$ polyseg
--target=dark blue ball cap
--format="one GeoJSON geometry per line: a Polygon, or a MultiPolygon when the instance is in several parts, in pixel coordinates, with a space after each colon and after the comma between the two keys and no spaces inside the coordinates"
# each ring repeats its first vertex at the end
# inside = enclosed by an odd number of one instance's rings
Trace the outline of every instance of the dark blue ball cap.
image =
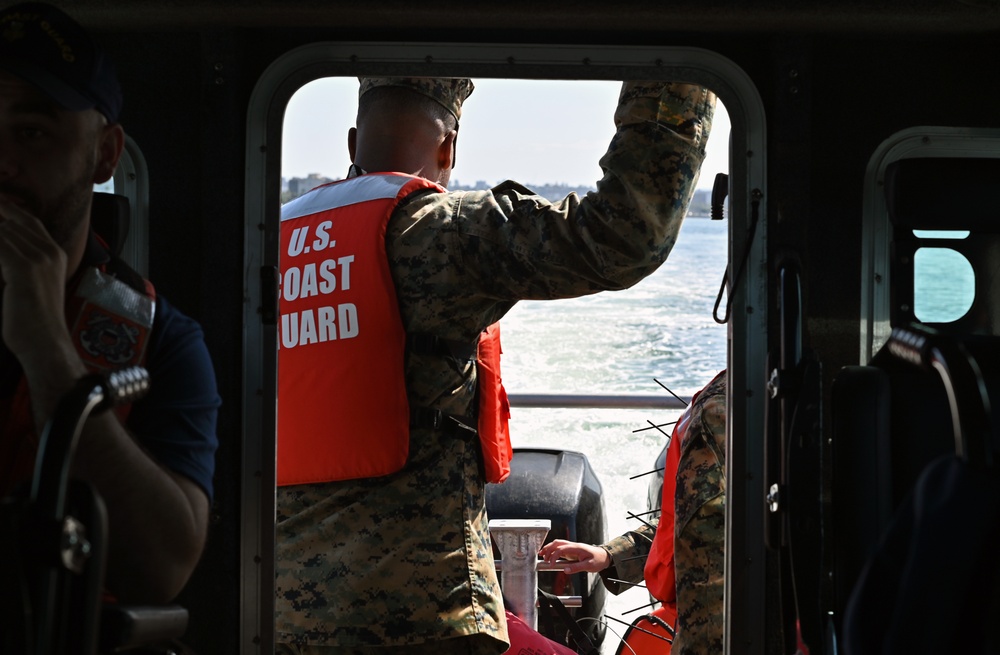
{"type": "Polygon", "coordinates": [[[112,62],[97,46],[83,27],[58,8],[44,3],[31,2],[14,5],[0,11],[0,67],[34,85],[64,108],[79,111],[93,108],[100,112],[112,123],[116,123],[123,103],[122,94],[112,62]]]}

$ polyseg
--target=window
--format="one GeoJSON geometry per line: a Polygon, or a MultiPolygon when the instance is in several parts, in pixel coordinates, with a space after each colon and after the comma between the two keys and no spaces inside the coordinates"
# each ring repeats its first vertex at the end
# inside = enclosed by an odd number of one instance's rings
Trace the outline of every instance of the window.
{"type": "MultiPolygon", "coordinates": [[[[688,398],[726,366],[726,327],[713,321],[712,309],[727,262],[728,222],[708,219],[711,186],[717,172],[728,172],[729,118],[720,102],[692,207],[668,263],[631,289],[566,300],[521,302],[501,320],[504,383],[512,398],[511,435],[515,447],[551,448],[585,452],[603,486],[609,539],[641,524],[627,515],[645,513],[651,472],[680,410],[577,407],[519,408],[518,397],[546,394],[671,397],[657,382],[688,398]]],[[[621,83],[617,81],[474,79],[476,88],[464,105],[451,189],[485,189],[511,178],[555,202],[572,191],[583,197],[603,174],[598,163],[615,131],[612,119],[621,83]]],[[[344,177],[349,166],[345,136],[356,115],[358,81],[353,78],[322,78],[305,85],[291,99],[285,114],[282,160],[282,199],[287,201],[323,183],[344,177]]],[[[641,588],[609,599],[607,610],[619,614],[646,603],[641,588]]]]}
{"type": "MultiPolygon", "coordinates": [[[[964,255],[951,248],[941,247],[918,247],[914,256],[914,313],[917,319],[925,323],[944,323],[953,322],[963,317],[971,308],[975,299],[976,278],[972,265],[964,255]]],[[[914,230],[915,237],[926,239],[963,239],[969,236],[969,231],[942,231],[914,230]]]]}
{"type": "Polygon", "coordinates": [[[148,171],[144,157],[133,139],[126,134],[125,146],[118,166],[112,178],[105,182],[94,187],[94,192],[113,193],[128,198],[131,211],[129,233],[121,253],[123,260],[134,269],[144,276],[148,274],[148,171]]]}
{"type": "MultiPolygon", "coordinates": [[[[760,459],[749,454],[762,451],[760,430],[765,396],[760,371],[764,369],[767,315],[763,281],[766,226],[762,220],[753,241],[748,242],[751,194],[765,187],[765,133],[760,99],[749,78],[729,61],[706,50],[679,48],[615,48],[426,44],[324,43],[301,47],[273,64],[259,82],[252,98],[248,121],[246,303],[245,338],[247,346],[244,439],[245,464],[243,578],[244,645],[251,650],[256,640],[271,638],[271,600],[265,592],[273,578],[273,528],[266,519],[273,515],[274,391],[276,333],[265,312],[261,320],[261,285],[278,256],[273,240],[281,197],[280,177],[292,178],[282,168],[284,115],[297,91],[322,76],[354,78],[358,74],[462,75],[484,80],[501,70],[513,77],[544,77],[543,86],[555,84],[552,80],[601,77],[615,79],[682,75],[717,90],[742,127],[734,135],[732,152],[741,153],[732,161],[729,204],[736,219],[726,221],[724,244],[737,253],[747,249],[750,264],[736,290],[723,349],[729,352],[730,378],[740,390],[731,397],[730,429],[738,433],[728,457],[729,465],[742,472],[728,492],[734,517],[728,555],[749,563],[734,572],[729,607],[742,609],[726,613],[736,639],[762,643],[764,592],[762,518],[746,507],[757,507],[764,494],[760,459]]],[[[459,142],[458,164],[452,180],[463,185],[475,185],[480,178],[466,169],[473,111],[469,103],[459,142]]],[[[310,167],[293,176],[343,177],[345,171],[310,167]]],[[[345,151],[343,131],[326,150],[339,153],[345,151]]],[[[528,184],[540,183],[529,174],[503,173],[528,184]]],[[[324,108],[330,110],[354,99],[345,97],[324,108]]],[[[655,335],[647,335],[646,344],[663,343],[655,335]]],[[[766,193],[758,211],[766,217],[766,193]]],[[[505,347],[510,348],[515,337],[506,334],[505,347]]],[[[707,275],[712,281],[717,293],[719,277],[707,275]]],[[[488,96],[473,94],[470,103],[488,96]]],[[[606,117],[609,134],[613,123],[606,117]]]]}
{"type": "Polygon", "coordinates": [[[895,133],[880,145],[870,159],[865,181],[865,207],[863,221],[860,363],[867,363],[888,339],[892,327],[916,320],[963,333],[1000,334],[1000,318],[993,302],[994,268],[991,262],[998,238],[994,226],[993,186],[1000,157],[1000,131],[993,129],[918,126],[895,133]]]}

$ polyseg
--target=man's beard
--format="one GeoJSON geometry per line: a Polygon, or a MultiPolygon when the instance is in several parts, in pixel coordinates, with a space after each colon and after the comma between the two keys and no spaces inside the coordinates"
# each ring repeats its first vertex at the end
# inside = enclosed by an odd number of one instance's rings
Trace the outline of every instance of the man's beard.
{"type": "Polygon", "coordinates": [[[93,191],[92,180],[94,176],[93,170],[86,170],[78,179],[63,188],[57,196],[51,197],[45,202],[30,191],[9,183],[0,183],[0,194],[8,198],[23,209],[40,220],[54,241],[65,251],[73,244],[78,234],[89,222],[88,210],[93,191]]]}

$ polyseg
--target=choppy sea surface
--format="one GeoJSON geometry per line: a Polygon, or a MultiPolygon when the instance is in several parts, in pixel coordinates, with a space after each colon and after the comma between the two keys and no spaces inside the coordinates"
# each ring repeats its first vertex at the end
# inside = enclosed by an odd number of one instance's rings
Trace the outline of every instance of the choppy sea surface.
{"type": "MultiPolygon", "coordinates": [[[[727,248],[727,222],[691,217],[686,218],[675,246],[666,263],[653,274],[630,289],[567,300],[521,302],[501,320],[504,383],[509,393],[612,394],[669,395],[659,383],[686,398],[710,381],[726,364],[726,327],[712,319],[713,306],[725,271],[727,248]]],[[[665,434],[651,426],[677,420],[680,410],[606,409],[541,409],[513,407],[510,425],[514,447],[547,447],[584,452],[603,486],[609,539],[637,525],[627,512],[640,514],[647,509],[647,489],[655,459],[666,442],[665,434]]],[[[649,602],[644,589],[637,588],[608,599],[607,614],[630,623],[640,612],[629,612],[649,602]]],[[[613,654],[625,627],[612,619],[602,652],[613,654]]],[[[670,425],[662,428],[669,435],[670,425]]]]}

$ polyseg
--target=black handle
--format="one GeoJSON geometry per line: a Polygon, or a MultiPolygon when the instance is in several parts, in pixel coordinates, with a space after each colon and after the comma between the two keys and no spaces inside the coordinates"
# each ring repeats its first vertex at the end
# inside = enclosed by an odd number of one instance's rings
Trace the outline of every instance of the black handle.
{"type": "Polygon", "coordinates": [[[74,387],[61,398],[52,417],[46,425],[40,438],[30,496],[39,518],[61,520],[65,509],[65,499],[70,467],[84,423],[91,415],[140,398],[149,391],[149,374],[143,367],[133,367],[106,375],[92,374],[79,379],[74,387]]]}
{"type": "Polygon", "coordinates": [[[992,442],[991,409],[987,390],[979,364],[958,338],[943,336],[928,328],[914,324],[906,328],[893,328],[888,344],[888,350],[896,357],[911,364],[934,369],[941,378],[948,398],[952,419],[956,455],[975,467],[992,467],[992,442]]]}

